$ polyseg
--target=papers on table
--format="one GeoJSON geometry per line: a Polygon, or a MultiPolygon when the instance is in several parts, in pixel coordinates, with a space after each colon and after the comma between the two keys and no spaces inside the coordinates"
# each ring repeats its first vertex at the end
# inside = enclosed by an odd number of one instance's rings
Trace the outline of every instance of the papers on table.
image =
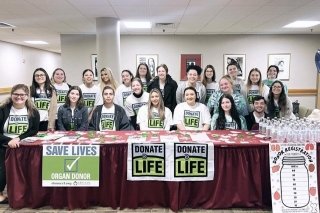
{"type": "Polygon", "coordinates": [[[201,133],[191,133],[190,136],[192,140],[192,141],[197,142],[206,142],[211,141],[207,135],[207,134],[203,132],[201,133]]]}
{"type": "Polygon", "coordinates": [[[144,142],[146,142],[146,136],[140,135],[130,135],[127,140],[128,143],[131,142],[139,143],[144,142]]]}
{"type": "Polygon", "coordinates": [[[160,141],[163,142],[180,142],[177,136],[178,135],[160,135],[160,141]]]}
{"type": "Polygon", "coordinates": [[[60,143],[69,142],[73,142],[78,141],[76,140],[80,137],[78,136],[64,136],[56,140],[55,141],[55,142],[60,143]]]}

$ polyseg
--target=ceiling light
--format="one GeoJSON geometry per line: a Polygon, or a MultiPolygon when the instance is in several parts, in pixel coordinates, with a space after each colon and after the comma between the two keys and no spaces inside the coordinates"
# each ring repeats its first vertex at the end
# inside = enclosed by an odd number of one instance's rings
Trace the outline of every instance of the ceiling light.
{"type": "Polygon", "coordinates": [[[28,41],[24,41],[25,43],[32,44],[49,44],[47,42],[43,41],[35,41],[37,40],[33,41],[32,40],[28,41]]]}
{"type": "Polygon", "coordinates": [[[284,26],[283,28],[306,28],[314,26],[320,24],[320,21],[296,21],[294,22],[293,22],[289,24],[284,26]]]}
{"type": "Polygon", "coordinates": [[[151,28],[151,23],[149,22],[138,22],[127,21],[123,22],[126,27],[129,28],[151,28]]]}

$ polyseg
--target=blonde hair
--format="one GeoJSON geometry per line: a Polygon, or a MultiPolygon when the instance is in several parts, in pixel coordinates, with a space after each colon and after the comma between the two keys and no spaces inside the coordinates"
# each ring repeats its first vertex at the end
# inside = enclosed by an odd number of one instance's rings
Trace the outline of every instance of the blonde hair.
{"type": "Polygon", "coordinates": [[[155,88],[151,90],[149,94],[148,107],[148,119],[151,119],[153,117],[152,114],[152,106],[153,108],[151,100],[151,96],[153,92],[157,93],[159,96],[159,103],[157,107],[156,107],[159,113],[160,120],[163,121],[165,120],[165,108],[164,103],[161,92],[156,88],[155,88]]]}
{"type": "Polygon", "coordinates": [[[34,116],[35,111],[37,111],[37,110],[33,102],[31,101],[30,96],[29,87],[24,84],[16,84],[18,85],[14,85],[11,90],[11,96],[6,99],[1,105],[0,107],[4,107],[9,105],[12,106],[13,104],[12,98],[11,97],[15,91],[20,89],[24,91],[28,97],[28,98],[25,103],[25,105],[27,109],[28,113],[28,117],[30,118],[30,117],[34,116]]]}
{"type": "Polygon", "coordinates": [[[114,78],[113,73],[112,75],[112,70],[108,67],[106,68],[102,68],[100,72],[100,85],[101,91],[103,90],[105,86],[111,86],[114,90],[118,87],[118,83],[117,82],[114,78]],[[106,83],[102,81],[101,76],[101,75],[104,70],[107,74],[109,79],[109,82],[106,83]]]}

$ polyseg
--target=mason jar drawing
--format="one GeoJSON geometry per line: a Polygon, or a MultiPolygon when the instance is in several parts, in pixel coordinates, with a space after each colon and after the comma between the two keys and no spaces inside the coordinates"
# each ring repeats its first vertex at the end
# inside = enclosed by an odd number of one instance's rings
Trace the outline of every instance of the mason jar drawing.
{"type": "Polygon", "coordinates": [[[285,206],[289,208],[299,208],[304,207],[308,205],[310,199],[309,190],[309,176],[307,168],[305,164],[305,158],[302,156],[284,156],[282,160],[282,167],[280,173],[281,195],[282,201],[285,206]]]}

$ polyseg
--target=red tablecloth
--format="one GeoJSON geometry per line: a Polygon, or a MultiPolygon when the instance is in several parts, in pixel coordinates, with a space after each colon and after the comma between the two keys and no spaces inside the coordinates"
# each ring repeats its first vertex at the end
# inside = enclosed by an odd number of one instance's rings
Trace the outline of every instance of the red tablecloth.
{"type": "MultiPolygon", "coordinates": [[[[206,209],[217,208],[233,208],[237,207],[254,208],[271,208],[271,200],[269,166],[269,156],[268,145],[265,140],[257,137],[253,134],[244,132],[214,131],[206,133],[214,144],[215,175],[213,181],[190,182],[138,181],[127,181],[127,144],[124,142],[129,134],[147,134],[147,139],[155,142],[158,135],[165,134],[177,134],[180,141],[190,141],[190,132],[169,133],[165,132],[118,132],[100,133],[109,134],[102,138],[99,132],[95,135],[102,143],[100,150],[100,187],[85,187],[81,188],[71,187],[42,187],[41,171],[42,165],[42,141],[25,144],[17,149],[8,149],[6,157],[7,179],[7,188],[10,207],[17,209],[26,207],[37,208],[48,205],[54,208],[65,208],[71,209],[80,208],[87,208],[91,206],[103,206],[115,208],[162,207],[170,208],[174,211],[184,208],[202,208],[206,209]]],[[[91,137],[87,142],[98,141],[91,137]]],[[[87,137],[86,133],[81,137],[87,137]]]]}

